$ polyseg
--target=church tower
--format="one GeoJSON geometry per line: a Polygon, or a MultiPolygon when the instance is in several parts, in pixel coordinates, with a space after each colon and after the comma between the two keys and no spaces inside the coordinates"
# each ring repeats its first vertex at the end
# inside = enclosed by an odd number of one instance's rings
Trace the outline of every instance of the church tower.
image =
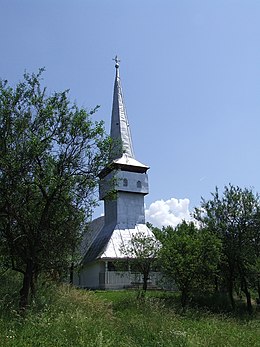
{"type": "Polygon", "coordinates": [[[105,212],[105,225],[113,224],[120,229],[130,228],[129,229],[135,228],[135,225],[145,223],[144,205],[144,196],[149,193],[148,186],[148,180],[147,171],[149,167],[141,163],[135,159],[130,129],[124,102],[119,71],[119,61],[116,56],[115,61],[116,75],[114,85],[113,104],[112,109],[111,128],[110,135],[112,139],[111,160],[110,164],[100,175],[100,199],[104,200],[105,212]],[[111,192],[112,188],[116,196],[112,199],[110,198],[111,192]]]}
{"type": "Polygon", "coordinates": [[[112,139],[112,143],[110,157],[110,162],[100,174],[99,194],[100,200],[104,200],[104,216],[97,218],[91,222],[85,235],[82,246],[82,253],[83,257],[78,279],[74,281],[77,285],[88,288],[116,289],[128,287],[135,280],[130,270],[118,273],[115,266],[118,260],[127,264],[127,258],[122,249],[128,243],[131,238],[139,233],[145,236],[152,236],[152,233],[145,223],[144,197],[148,192],[148,180],[147,171],[149,167],[141,163],[135,159],[129,125],[123,98],[119,69],[119,61],[116,56],[115,61],[116,74],[115,76],[110,135],[112,139]]]}

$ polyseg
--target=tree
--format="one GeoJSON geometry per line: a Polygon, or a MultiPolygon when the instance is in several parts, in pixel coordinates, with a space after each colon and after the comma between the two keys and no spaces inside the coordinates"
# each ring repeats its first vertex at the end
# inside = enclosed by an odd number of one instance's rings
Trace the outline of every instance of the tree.
{"type": "Polygon", "coordinates": [[[143,290],[145,294],[148,286],[149,275],[152,268],[156,264],[160,244],[153,234],[148,235],[143,232],[139,232],[132,236],[128,243],[121,245],[121,252],[130,259],[131,264],[142,274],[143,278],[143,290]]]}
{"type": "Polygon", "coordinates": [[[256,214],[255,223],[256,223],[255,228],[256,232],[254,234],[253,247],[254,245],[254,254],[256,258],[256,260],[253,264],[252,271],[254,279],[253,282],[254,289],[256,289],[258,294],[257,303],[260,304],[260,212],[259,210],[256,214]]]}
{"type": "Polygon", "coordinates": [[[175,228],[170,226],[166,227],[161,230],[161,235],[156,231],[162,244],[160,252],[160,262],[163,272],[168,278],[173,280],[181,292],[181,303],[183,308],[186,306],[191,295],[195,291],[200,291],[211,283],[215,273],[216,273],[220,255],[221,243],[215,236],[206,229],[198,229],[193,222],[188,223],[184,221],[175,228]]]}
{"type": "Polygon", "coordinates": [[[47,96],[46,89],[41,87],[42,68],[37,74],[24,74],[24,80],[12,88],[7,81],[0,81],[0,240],[0,249],[4,250],[4,256],[10,267],[23,275],[23,282],[20,294],[20,308],[24,309],[28,305],[30,295],[33,291],[36,278],[41,273],[47,271],[61,271],[67,267],[80,239],[82,229],[95,203],[94,192],[96,188],[98,172],[103,168],[107,158],[107,152],[109,148],[109,140],[105,135],[102,123],[92,121],[91,116],[95,110],[89,113],[68,101],[68,91],[57,93],[47,96]]]}
{"type": "Polygon", "coordinates": [[[224,188],[223,196],[220,196],[218,188],[212,195],[212,199],[207,201],[202,198],[201,208],[195,210],[195,218],[217,235],[222,242],[223,246],[223,260],[221,264],[222,275],[226,283],[231,303],[234,309],[235,303],[233,295],[236,283],[239,283],[242,290],[246,296],[248,311],[252,312],[250,289],[251,284],[254,280],[256,274],[252,271],[256,267],[259,260],[259,223],[259,197],[253,193],[251,189],[244,189],[230,185],[224,188]]]}

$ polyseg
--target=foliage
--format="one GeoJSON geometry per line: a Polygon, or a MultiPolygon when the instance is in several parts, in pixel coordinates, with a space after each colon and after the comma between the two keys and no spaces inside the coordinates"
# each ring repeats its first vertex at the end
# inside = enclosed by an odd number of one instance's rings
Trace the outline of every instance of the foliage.
{"type": "Polygon", "coordinates": [[[244,347],[249,346],[258,346],[260,337],[260,320],[255,317],[243,320],[225,315],[213,315],[212,313],[199,310],[189,309],[185,313],[181,313],[174,308],[174,303],[178,298],[175,293],[163,292],[148,292],[141,305],[140,300],[136,300],[134,291],[108,291],[94,292],[78,290],[70,286],[64,285],[56,285],[48,282],[37,290],[35,303],[27,311],[26,319],[22,319],[14,310],[9,313],[2,309],[0,300],[0,347],[8,346],[23,347],[27,346],[62,347],[76,346],[81,347],[99,347],[103,346],[118,347],[131,347],[144,346],[155,347],[160,346],[164,347],[187,346],[239,346],[244,347]]]}
{"type": "Polygon", "coordinates": [[[121,245],[120,249],[123,254],[128,257],[131,263],[143,276],[143,291],[145,292],[147,289],[149,277],[149,273],[156,262],[159,250],[160,244],[153,234],[148,235],[143,232],[139,232],[132,236],[128,243],[121,245]]]}
{"type": "Polygon", "coordinates": [[[235,307],[234,296],[234,288],[238,293],[241,289],[246,295],[248,310],[252,311],[250,288],[259,285],[259,251],[260,247],[259,224],[260,207],[258,195],[255,195],[251,189],[244,189],[230,185],[224,188],[223,196],[220,196],[218,188],[212,195],[212,199],[207,201],[202,198],[201,208],[196,209],[195,218],[217,235],[222,242],[223,246],[223,256],[221,266],[221,272],[225,285],[228,289],[229,294],[232,306],[235,307]]]}
{"type": "Polygon", "coordinates": [[[35,280],[40,273],[50,271],[57,273],[61,273],[63,269],[68,267],[81,236],[85,220],[90,214],[95,201],[93,195],[97,182],[97,174],[103,168],[107,157],[108,141],[105,136],[102,123],[92,122],[91,115],[68,101],[68,91],[46,95],[46,89],[41,87],[41,77],[43,69],[37,74],[25,74],[23,81],[18,83],[15,88],[10,87],[7,81],[0,81],[0,245],[0,249],[4,258],[4,265],[23,274],[23,285],[21,291],[20,307],[25,308],[28,303],[30,288],[33,292],[35,280]]]}
{"type": "Polygon", "coordinates": [[[160,261],[162,268],[162,270],[168,278],[173,280],[181,292],[182,294],[181,302],[183,307],[185,307],[191,294],[197,291],[202,291],[206,289],[211,285],[213,277],[216,273],[220,257],[221,242],[210,232],[206,229],[198,229],[193,222],[188,223],[184,221],[175,228],[169,226],[162,229],[161,234],[159,234],[157,229],[157,235],[162,243],[162,247],[160,253],[160,261]]]}
{"type": "Polygon", "coordinates": [[[14,346],[18,347],[31,346],[85,346],[120,345],[120,341],[114,333],[114,326],[111,305],[102,301],[95,297],[94,293],[81,291],[67,285],[58,285],[48,282],[39,286],[35,299],[27,311],[25,319],[22,319],[14,310],[8,313],[1,310],[0,321],[0,346],[14,346]]]}

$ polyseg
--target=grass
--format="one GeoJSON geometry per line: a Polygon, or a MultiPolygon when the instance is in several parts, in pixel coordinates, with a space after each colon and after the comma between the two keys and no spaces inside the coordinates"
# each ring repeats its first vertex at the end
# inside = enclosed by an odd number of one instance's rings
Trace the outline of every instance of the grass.
{"type": "Polygon", "coordinates": [[[117,336],[113,336],[114,323],[114,319],[111,305],[97,298],[94,293],[81,291],[75,289],[65,285],[48,287],[46,296],[41,296],[41,300],[34,304],[28,312],[25,319],[18,316],[16,311],[12,310],[8,315],[2,313],[0,320],[0,346],[11,346],[20,347],[29,346],[33,347],[40,346],[101,346],[118,345],[119,341],[117,336]]]}
{"type": "Polygon", "coordinates": [[[242,347],[253,346],[260,346],[260,322],[257,316],[251,317],[245,315],[236,317],[229,314],[214,314],[206,310],[190,309],[184,313],[180,309],[176,294],[159,292],[149,292],[146,298],[141,300],[136,300],[136,291],[100,291],[94,292],[78,290],[67,285],[51,285],[47,284],[40,288],[36,299],[29,310],[25,319],[20,317],[15,310],[16,300],[15,290],[9,295],[3,293],[4,284],[1,288],[2,295],[0,299],[0,346],[30,347],[68,347],[87,347],[132,347],[211,346],[225,347],[230,346],[242,347]]]}
{"type": "Polygon", "coordinates": [[[112,300],[115,314],[123,323],[122,330],[125,335],[131,336],[133,342],[133,346],[223,346],[260,346],[260,322],[257,316],[251,318],[246,314],[237,317],[226,314],[214,314],[206,310],[190,309],[182,313],[175,294],[169,293],[148,293],[148,297],[143,301],[136,301],[135,296],[137,294],[130,292],[98,292],[97,295],[103,299],[112,300]]]}

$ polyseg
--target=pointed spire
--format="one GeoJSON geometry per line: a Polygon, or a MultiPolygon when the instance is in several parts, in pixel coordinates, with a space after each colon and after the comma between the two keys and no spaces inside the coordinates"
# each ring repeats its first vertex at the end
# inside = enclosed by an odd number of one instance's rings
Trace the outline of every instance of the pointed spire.
{"type": "Polygon", "coordinates": [[[113,139],[115,143],[115,147],[112,151],[111,155],[111,159],[116,159],[120,158],[125,154],[127,157],[134,158],[134,154],[131,136],[130,129],[127,116],[122,93],[121,82],[119,72],[119,63],[120,61],[117,56],[113,59],[115,62],[116,73],[114,87],[113,104],[112,111],[111,128],[110,135],[112,139],[113,139]]]}

